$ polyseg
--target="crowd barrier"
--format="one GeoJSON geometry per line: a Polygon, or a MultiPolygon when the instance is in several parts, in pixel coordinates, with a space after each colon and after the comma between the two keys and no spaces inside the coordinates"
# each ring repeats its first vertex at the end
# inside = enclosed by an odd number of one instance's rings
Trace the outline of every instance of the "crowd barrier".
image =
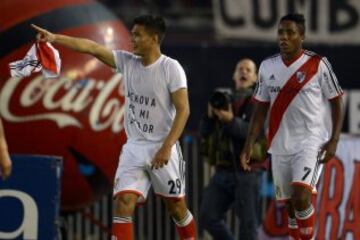
{"type": "MultiPolygon", "coordinates": [[[[74,240],[106,240],[110,239],[112,215],[112,202],[111,195],[105,196],[96,203],[80,211],[71,213],[62,213],[58,219],[58,210],[61,164],[60,159],[54,158],[50,161],[43,161],[46,157],[34,157],[41,159],[37,161],[28,161],[29,157],[15,156],[14,175],[6,182],[0,181],[0,239],[51,239],[74,240]],[[21,203],[25,209],[22,213],[21,203]],[[60,227],[61,231],[57,231],[60,227]]],[[[340,140],[336,157],[326,164],[318,186],[316,239],[323,240],[339,239],[343,240],[360,239],[360,136],[342,135],[340,140]]],[[[173,222],[166,212],[163,202],[151,192],[145,205],[137,209],[135,216],[135,235],[137,240],[178,240],[173,222]]],[[[195,135],[186,135],[182,140],[183,155],[187,162],[187,204],[197,220],[202,190],[209,180],[213,172],[209,165],[202,161],[199,152],[199,138],[195,135]]],[[[271,179],[268,171],[264,171],[263,177],[262,202],[260,206],[264,220],[259,229],[259,239],[287,239],[287,219],[284,206],[276,203],[271,199],[272,195],[271,179]]],[[[235,233],[235,239],[239,239],[238,222],[233,212],[229,212],[226,219],[227,223],[235,233]]],[[[212,239],[203,230],[199,229],[199,239],[206,240],[212,239]]]]}

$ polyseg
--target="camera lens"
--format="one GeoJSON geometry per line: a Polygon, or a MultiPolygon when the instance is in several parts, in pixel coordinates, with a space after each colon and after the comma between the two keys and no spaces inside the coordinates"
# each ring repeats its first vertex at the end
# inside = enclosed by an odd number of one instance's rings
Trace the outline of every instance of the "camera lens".
{"type": "Polygon", "coordinates": [[[210,100],[210,103],[213,108],[218,109],[228,109],[228,106],[230,102],[230,97],[225,93],[219,91],[215,91],[217,92],[214,92],[210,100]]]}

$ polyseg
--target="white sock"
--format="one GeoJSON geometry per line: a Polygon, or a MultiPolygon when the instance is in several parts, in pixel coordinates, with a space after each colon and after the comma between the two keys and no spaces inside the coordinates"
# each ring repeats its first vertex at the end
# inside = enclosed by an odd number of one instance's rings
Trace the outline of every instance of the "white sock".
{"type": "Polygon", "coordinates": [[[130,216],[128,217],[113,217],[113,223],[132,223],[132,217],[130,216]]]}
{"type": "Polygon", "coordinates": [[[193,220],[193,216],[189,210],[187,208],[187,211],[184,218],[182,220],[178,221],[173,218],[173,220],[177,226],[181,227],[185,227],[186,226],[193,220]]]}

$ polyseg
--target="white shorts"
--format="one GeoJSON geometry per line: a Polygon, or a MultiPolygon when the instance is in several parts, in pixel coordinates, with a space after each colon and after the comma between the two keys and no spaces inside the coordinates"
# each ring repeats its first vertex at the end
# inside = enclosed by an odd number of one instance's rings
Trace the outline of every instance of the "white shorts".
{"type": "Polygon", "coordinates": [[[319,163],[319,149],[315,148],[316,149],[307,149],[294,154],[288,155],[276,155],[272,154],[271,156],[272,172],[274,184],[276,200],[286,200],[291,198],[292,192],[292,185],[300,185],[304,186],[308,188],[316,195],[316,185],[323,168],[323,164],[319,163]]]}
{"type": "Polygon", "coordinates": [[[155,194],[168,198],[179,199],[185,197],[185,162],[183,159],[179,143],[174,145],[171,150],[171,155],[168,164],[161,168],[157,169],[151,169],[151,161],[163,143],[145,142],[147,143],[126,143],[123,147],[119,159],[119,164],[116,173],[114,185],[113,196],[114,196],[120,193],[129,192],[139,195],[138,202],[145,202],[150,186],[153,185],[155,194]]]}

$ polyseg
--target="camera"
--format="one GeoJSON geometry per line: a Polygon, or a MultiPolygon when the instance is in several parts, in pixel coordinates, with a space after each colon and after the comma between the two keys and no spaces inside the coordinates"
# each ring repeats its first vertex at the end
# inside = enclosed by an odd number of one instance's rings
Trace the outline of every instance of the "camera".
{"type": "Polygon", "coordinates": [[[231,97],[231,92],[222,90],[216,90],[212,95],[209,102],[210,104],[214,109],[229,110],[229,106],[232,102],[231,97]]]}

